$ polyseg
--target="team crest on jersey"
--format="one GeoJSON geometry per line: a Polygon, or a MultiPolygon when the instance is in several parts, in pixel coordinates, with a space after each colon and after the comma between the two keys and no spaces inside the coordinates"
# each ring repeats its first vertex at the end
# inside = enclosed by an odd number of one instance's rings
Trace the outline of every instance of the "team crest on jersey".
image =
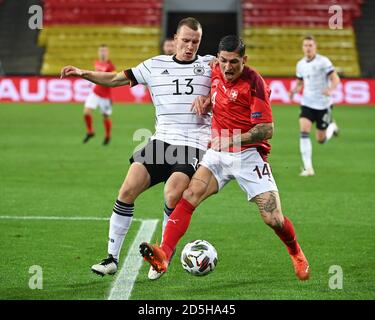
{"type": "Polygon", "coordinates": [[[213,89],[217,87],[219,84],[220,80],[219,79],[215,79],[212,83],[212,87],[213,89]]]}
{"type": "Polygon", "coordinates": [[[203,66],[201,65],[196,65],[193,70],[194,74],[197,75],[203,75],[205,72],[205,70],[203,66]]]}
{"type": "Polygon", "coordinates": [[[230,93],[229,94],[229,98],[231,101],[235,101],[237,99],[238,95],[238,90],[236,89],[231,89],[230,93]]]}

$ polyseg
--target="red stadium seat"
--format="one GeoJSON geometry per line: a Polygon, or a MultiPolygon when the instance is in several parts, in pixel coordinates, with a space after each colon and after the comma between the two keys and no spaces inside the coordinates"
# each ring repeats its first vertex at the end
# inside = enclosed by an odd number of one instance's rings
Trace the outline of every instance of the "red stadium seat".
{"type": "Polygon", "coordinates": [[[45,25],[64,24],[107,24],[142,25],[159,26],[161,23],[161,18],[162,0],[139,0],[135,1],[109,0],[44,0],[44,21],[45,25]]]}
{"type": "MultiPolygon", "coordinates": [[[[277,25],[281,26],[294,25],[299,25],[320,26],[327,25],[328,7],[338,3],[334,0],[310,0],[309,3],[302,2],[298,0],[243,0],[242,2],[244,26],[255,25],[277,25]]],[[[343,22],[345,26],[352,26],[353,22],[353,19],[359,17],[361,13],[360,5],[364,1],[360,0],[342,0],[339,4],[345,13],[343,16],[344,20],[343,22]]]]}
{"type": "Polygon", "coordinates": [[[341,30],[331,30],[328,26],[330,16],[328,7],[338,4],[336,0],[311,0],[307,1],[293,0],[242,0],[243,32],[243,37],[248,49],[248,53],[253,65],[267,75],[278,76],[293,76],[295,72],[295,61],[300,57],[301,51],[300,47],[303,36],[311,32],[317,39],[322,53],[331,56],[343,76],[360,76],[360,71],[356,47],[355,34],[353,30],[353,21],[361,15],[361,8],[362,0],[340,0],[339,4],[343,10],[343,23],[345,28],[341,30]]]}
{"type": "Polygon", "coordinates": [[[159,53],[161,18],[163,0],[44,0],[44,23],[45,27],[39,35],[39,44],[45,47],[45,53],[41,73],[47,75],[53,75],[58,73],[64,60],[70,63],[75,61],[86,68],[91,68],[98,45],[105,43],[110,46],[114,63],[119,62],[123,67],[136,65],[148,57],[159,53]],[[128,58],[124,58],[124,53],[131,52],[128,58]]]}

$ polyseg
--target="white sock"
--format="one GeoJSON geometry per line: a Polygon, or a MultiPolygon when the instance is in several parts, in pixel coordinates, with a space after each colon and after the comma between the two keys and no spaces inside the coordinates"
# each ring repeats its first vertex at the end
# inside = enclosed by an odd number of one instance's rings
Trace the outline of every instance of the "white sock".
{"type": "Polygon", "coordinates": [[[130,227],[133,218],[134,208],[134,204],[127,204],[120,201],[116,200],[110,221],[109,235],[108,248],[108,254],[111,254],[114,258],[118,260],[122,245],[126,235],[130,227]]]}
{"type": "Polygon", "coordinates": [[[163,219],[162,229],[162,233],[161,244],[163,241],[163,236],[165,229],[167,223],[169,218],[172,213],[174,209],[168,208],[166,204],[165,204],[164,208],[164,212],[163,214],[164,218],[163,219]]]}
{"type": "Polygon", "coordinates": [[[326,141],[330,140],[332,137],[334,133],[337,129],[337,126],[335,122],[331,122],[328,127],[326,131],[326,141]]]}
{"type": "Polygon", "coordinates": [[[300,150],[302,158],[303,163],[304,165],[304,169],[312,169],[312,147],[311,140],[309,136],[309,133],[302,132],[301,134],[300,141],[300,150]]]}

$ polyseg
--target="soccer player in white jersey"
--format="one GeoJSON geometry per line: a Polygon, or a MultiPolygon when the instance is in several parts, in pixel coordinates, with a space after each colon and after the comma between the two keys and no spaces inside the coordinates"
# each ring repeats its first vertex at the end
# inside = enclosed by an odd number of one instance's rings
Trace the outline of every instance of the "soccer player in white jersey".
{"type": "Polygon", "coordinates": [[[300,125],[300,150],[304,167],[299,176],[312,176],[315,174],[312,163],[312,146],[310,138],[310,133],[312,128],[312,124],[316,121],[316,138],[318,142],[323,144],[329,140],[333,135],[337,135],[339,130],[332,118],[332,103],[331,96],[336,87],[340,83],[340,79],[331,62],[328,58],[317,53],[317,45],[315,39],[311,36],[306,36],[303,40],[303,48],[304,58],[298,61],[296,69],[297,80],[296,85],[290,92],[290,98],[292,99],[294,94],[298,92],[303,88],[300,117],[299,121],[300,125]]]}
{"type": "MultiPolygon", "coordinates": [[[[111,87],[142,84],[147,85],[150,91],[156,112],[156,132],[144,148],[134,153],[130,160],[131,164],[126,177],[119,191],[118,197],[115,203],[110,221],[108,249],[108,257],[101,262],[92,266],[91,270],[99,275],[114,274],[117,270],[120,251],[125,237],[132,222],[135,200],[145,190],[161,182],[165,182],[164,193],[165,203],[163,229],[169,217],[190,181],[207,147],[210,137],[211,114],[198,115],[190,108],[196,96],[205,96],[209,94],[211,82],[211,69],[208,63],[214,58],[210,56],[200,56],[196,55],[202,36],[202,27],[196,19],[190,17],[179,21],[175,38],[176,54],[156,56],[141,63],[136,67],[117,74],[82,70],[72,66],[62,68],[61,76],[77,76],[98,84],[111,87]]],[[[155,279],[161,276],[150,267],[149,279],[155,279]]]]}

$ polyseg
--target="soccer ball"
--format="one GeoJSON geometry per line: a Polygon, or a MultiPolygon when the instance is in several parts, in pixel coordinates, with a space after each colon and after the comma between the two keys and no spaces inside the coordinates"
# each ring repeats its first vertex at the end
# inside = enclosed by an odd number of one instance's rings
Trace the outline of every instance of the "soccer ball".
{"type": "Polygon", "coordinates": [[[181,260],[182,266],[185,270],[193,275],[200,276],[206,275],[214,270],[217,264],[218,258],[216,250],[212,244],[205,240],[196,240],[186,244],[182,251],[181,256],[181,260]]]}

